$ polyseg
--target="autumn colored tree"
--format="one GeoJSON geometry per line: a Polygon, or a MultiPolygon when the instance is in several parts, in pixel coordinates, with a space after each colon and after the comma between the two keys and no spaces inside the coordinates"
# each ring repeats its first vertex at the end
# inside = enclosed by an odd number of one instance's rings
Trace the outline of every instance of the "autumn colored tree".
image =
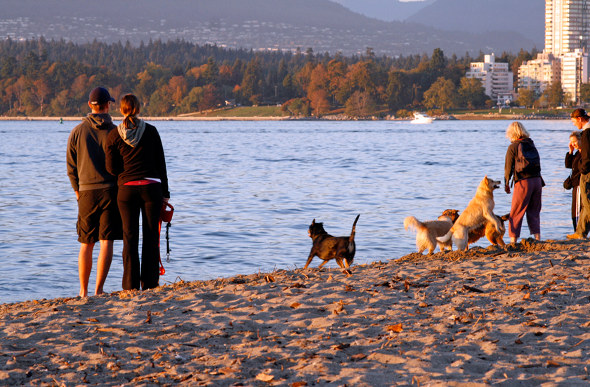
{"type": "Polygon", "coordinates": [[[294,90],[296,95],[305,95],[311,82],[311,76],[315,67],[315,63],[308,61],[305,65],[296,72],[292,78],[292,86],[296,89],[294,90]]]}
{"type": "Polygon", "coordinates": [[[372,96],[368,92],[364,91],[356,90],[347,101],[345,105],[345,114],[351,117],[360,118],[364,118],[372,116],[376,114],[377,108],[376,104],[372,96]]]}
{"type": "Polygon", "coordinates": [[[309,97],[310,102],[310,106],[313,112],[316,117],[320,117],[325,114],[329,111],[331,106],[328,97],[328,93],[323,89],[317,89],[313,91],[309,97]]]}
{"type": "Polygon", "coordinates": [[[168,86],[172,101],[175,106],[180,106],[183,99],[187,92],[188,85],[186,80],[184,76],[174,76],[168,81],[168,86]]]}
{"type": "Polygon", "coordinates": [[[334,59],[329,62],[327,66],[328,75],[329,83],[328,89],[329,93],[337,103],[344,104],[346,100],[346,92],[341,92],[344,88],[346,82],[347,66],[342,60],[338,60],[334,59]]]}
{"type": "MultiPolygon", "coordinates": [[[[88,113],[87,100],[89,90],[98,85],[106,86],[118,100],[123,93],[131,92],[139,96],[144,114],[173,115],[218,107],[225,99],[244,104],[274,103],[287,104],[295,114],[305,115],[312,111],[316,115],[321,115],[331,108],[345,108],[355,117],[371,115],[385,106],[394,111],[428,105],[444,108],[460,105],[471,107],[481,106],[482,94],[474,82],[463,80],[467,68],[473,59],[467,54],[459,59],[455,54],[449,61],[440,48],[433,50],[432,55],[420,54],[393,57],[377,56],[369,46],[364,54],[346,57],[341,54],[317,53],[312,50],[289,52],[256,52],[245,49],[228,49],[211,45],[197,45],[184,41],[151,41],[135,46],[119,43],[109,44],[97,41],[83,44],[61,41],[30,40],[17,42],[9,39],[0,40],[0,115],[82,115],[88,113]]],[[[508,62],[513,70],[536,53],[522,50],[518,55],[504,53],[496,60],[508,62]]],[[[537,103],[554,105],[563,103],[563,93],[556,88],[554,94],[542,96],[537,103]]]]}
{"type": "Polygon", "coordinates": [[[47,81],[43,77],[33,81],[33,95],[36,103],[39,107],[39,112],[42,117],[44,113],[44,109],[46,98],[50,95],[51,91],[47,81]]]}

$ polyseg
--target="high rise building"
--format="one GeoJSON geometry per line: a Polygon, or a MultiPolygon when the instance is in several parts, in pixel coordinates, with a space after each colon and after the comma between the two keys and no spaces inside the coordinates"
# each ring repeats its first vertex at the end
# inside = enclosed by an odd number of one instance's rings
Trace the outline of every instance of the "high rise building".
{"type": "Polygon", "coordinates": [[[536,59],[523,62],[518,71],[518,89],[527,89],[535,91],[539,95],[541,94],[553,84],[556,80],[561,79],[561,62],[551,54],[543,53],[539,53],[536,59]]]}
{"type": "Polygon", "coordinates": [[[475,78],[481,81],[487,95],[497,102],[501,104],[513,99],[513,73],[510,71],[508,63],[495,62],[495,54],[484,55],[484,62],[472,62],[469,69],[466,73],[466,78],[475,78]]]}
{"type": "Polygon", "coordinates": [[[573,52],[565,53],[561,58],[561,81],[562,89],[565,95],[566,100],[577,102],[580,100],[581,85],[588,82],[588,75],[589,70],[588,55],[580,49],[578,49],[573,52]]]}
{"type": "Polygon", "coordinates": [[[573,52],[577,49],[586,50],[590,41],[588,23],[590,20],[589,6],[590,0],[546,0],[545,9],[545,52],[553,55],[557,57],[567,53],[573,52]]]}
{"type": "Polygon", "coordinates": [[[526,62],[519,68],[519,89],[524,88],[533,90],[539,94],[559,79],[567,101],[574,103],[580,103],[580,91],[581,85],[589,81],[588,50],[590,42],[590,0],[545,0],[545,48],[542,54],[538,56],[537,60],[526,62]]]}

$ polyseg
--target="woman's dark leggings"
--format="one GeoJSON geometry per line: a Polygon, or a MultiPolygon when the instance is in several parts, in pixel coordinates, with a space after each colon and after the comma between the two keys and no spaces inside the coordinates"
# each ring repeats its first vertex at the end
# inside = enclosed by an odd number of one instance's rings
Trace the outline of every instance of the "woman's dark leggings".
{"type": "Polygon", "coordinates": [[[123,273],[122,286],[124,290],[137,289],[148,289],[157,287],[159,283],[159,220],[163,199],[160,183],[132,186],[120,186],[117,200],[122,221],[123,233],[123,251],[122,255],[124,269],[123,273]],[[142,218],[143,240],[142,244],[141,267],[140,265],[138,249],[139,237],[139,218],[141,212],[142,218]]]}

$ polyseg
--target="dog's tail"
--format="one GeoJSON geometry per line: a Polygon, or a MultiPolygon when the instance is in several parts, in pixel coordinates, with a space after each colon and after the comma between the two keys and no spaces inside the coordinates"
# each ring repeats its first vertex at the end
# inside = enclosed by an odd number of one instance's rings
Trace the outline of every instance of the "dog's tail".
{"type": "Polygon", "coordinates": [[[358,220],[360,216],[360,214],[358,214],[353,224],[351,233],[349,238],[349,242],[353,242],[354,241],[355,233],[355,228],[358,220]]]}
{"type": "Polygon", "coordinates": [[[411,229],[415,231],[422,230],[426,228],[426,226],[416,218],[413,216],[409,216],[404,219],[404,226],[405,230],[411,229]]]}
{"type": "Polygon", "coordinates": [[[439,242],[444,243],[448,242],[451,238],[453,234],[454,231],[453,226],[446,235],[439,237],[438,237],[435,239],[439,242]]]}

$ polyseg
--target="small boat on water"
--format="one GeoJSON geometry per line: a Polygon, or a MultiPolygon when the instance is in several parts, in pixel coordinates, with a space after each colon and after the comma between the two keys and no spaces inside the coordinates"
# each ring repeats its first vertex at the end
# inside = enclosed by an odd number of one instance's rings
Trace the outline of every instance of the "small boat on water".
{"type": "Polygon", "coordinates": [[[429,124],[433,122],[434,118],[427,115],[428,114],[418,112],[414,112],[414,119],[410,121],[413,124],[429,124]]]}

